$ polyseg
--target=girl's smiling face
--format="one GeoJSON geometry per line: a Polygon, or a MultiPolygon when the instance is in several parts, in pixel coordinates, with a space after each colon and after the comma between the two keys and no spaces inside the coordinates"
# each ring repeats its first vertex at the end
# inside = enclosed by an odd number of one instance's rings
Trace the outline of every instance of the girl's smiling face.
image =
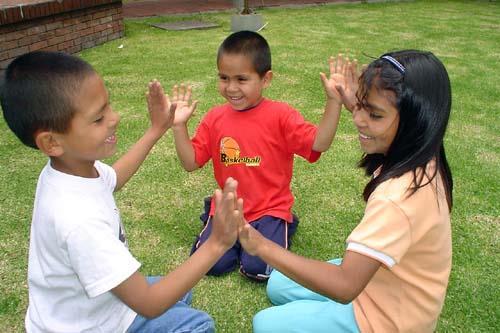
{"type": "Polygon", "coordinates": [[[380,90],[372,86],[367,94],[366,102],[356,107],[352,114],[354,123],[358,129],[361,148],[366,154],[387,154],[388,151],[396,135],[399,124],[399,113],[394,104],[395,98],[394,92],[387,90],[380,90]]]}

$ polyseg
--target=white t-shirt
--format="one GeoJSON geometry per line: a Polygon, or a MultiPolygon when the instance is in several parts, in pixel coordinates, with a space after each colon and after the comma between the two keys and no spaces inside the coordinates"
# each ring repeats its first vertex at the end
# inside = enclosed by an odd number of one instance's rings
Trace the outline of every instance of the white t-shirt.
{"type": "Polygon", "coordinates": [[[109,165],[96,161],[95,167],[100,176],[92,179],[69,175],[53,169],[49,162],[42,171],[39,178],[36,192],[31,230],[28,270],[29,304],[25,320],[26,332],[125,332],[136,316],[134,312],[109,291],[125,280],[138,270],[140,264],[131,254],[128,249],[118,211],[112,194],[116,184],[116,173],[109,165]]]}

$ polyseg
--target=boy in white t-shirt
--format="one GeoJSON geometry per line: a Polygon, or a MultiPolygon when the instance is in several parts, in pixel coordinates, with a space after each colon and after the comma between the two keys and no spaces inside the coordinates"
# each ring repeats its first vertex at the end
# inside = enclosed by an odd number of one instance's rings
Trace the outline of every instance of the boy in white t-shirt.
{"type": "Polygon", "coordinates": [[[18,57],[7,67],[1,100],[4,117],[9,127],[25,145],[40,150],[50,158],[40,175],[36,192],[31,230],[28,269],[29,304],[25,320],[27,332],[160,332],[171,331],[214,332],[214,324],[210,316],[189,306],[191,298],[190,290],[236,241],[237,233],[234,217],[234,198],[237,182],[229,178],[223,191],[217,190],[215,195],[220,204],[215,223],[216,230],[210,240],[183,264],[164,277],[146,278],[138,270],[141,264],[129,253],[118,211],[112,194],[123,186],[137,170],[153,146],[172,125],[176,100],[170,101],[156,81],[150,83],[147,99],[151,125],[135,145],[111,167],[98,161],[113,155],[116,150],[116,132],[120,117],[111,107],[103,80],[88,63],[74,56],[53,52],[33,52],[18,57]]]}

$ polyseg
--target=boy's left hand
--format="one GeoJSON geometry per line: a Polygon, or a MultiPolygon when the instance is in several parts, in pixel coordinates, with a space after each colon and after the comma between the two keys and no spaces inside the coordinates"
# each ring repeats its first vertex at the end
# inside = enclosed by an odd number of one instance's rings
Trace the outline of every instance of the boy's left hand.
{"type": "Polygon", "coordinates": [[[148,86],[148,92],[146,93],[148,108],[151,124],[151,129],[160,136],[164,134],[172,125],[175,117],[176,104],[171,102],[168,96],[164,92],[160,82],[155,79],[150,82],[148,86]]]}
{"type": "Polygon", "coordinates": [[[339,103],[342,103],[342,97],[341,92],[345,89],[346,81],[345,83],[347,71],[350,67],[349,59],[344,57],[341,53],[336,58],[332,57],[329,58],[329,66],[330,74],[328,78],[325,73],[320,73],[322,83],[326,94],[328,99],[332,99],[339,103]]]}

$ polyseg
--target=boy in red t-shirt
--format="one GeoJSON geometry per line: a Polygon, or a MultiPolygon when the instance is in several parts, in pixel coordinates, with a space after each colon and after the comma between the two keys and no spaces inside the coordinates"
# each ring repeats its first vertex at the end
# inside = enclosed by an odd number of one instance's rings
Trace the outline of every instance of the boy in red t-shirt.
{"type": "MultiPolygon", "coordinates": [[[[327,97],[324,114],[318,126],[305,121],[301,114],[285,103],[263,98],[262,91],[270,85],[272,77],[270,48],[265,39],[256,32],[241,31],[232,34],[223,41],[218,51],[217,61],[219,81],[218,90],[228,102],[210,110],[202,120],[193,138],[188,137],[187,122],[195,108],[196,102],[190,104],[191,88],[182,86],[174,89],[177,106],[173,129],[177,153],[186,171],[194,171],[212,159],[215,178],[220,187],[229,176],[239,181],[237,196],[245,200],[245,219],[265,236],[287,249],[298,222],[291,212],[294,199],[290,189],[293,167],[294,155],[299,155],[311,162],[315,162],[331,145],[339,119],[340,101],[337,90],[339,75],[334,75],[344,68],[330,59],[330,78],[320,74],[327,97]]],[[[219,275],[233,270],[240,263],[240,273],[254,280],[266,281],[271,270],[260,258],[247,254],[237,242],[212,268],[207,274],[219,275]]],[[[211,218],[215,212],[214,202],[209,200],[205,204],[204,226],[193,247],[193,253],[206,241],[211,232],[211,218]]]]}

